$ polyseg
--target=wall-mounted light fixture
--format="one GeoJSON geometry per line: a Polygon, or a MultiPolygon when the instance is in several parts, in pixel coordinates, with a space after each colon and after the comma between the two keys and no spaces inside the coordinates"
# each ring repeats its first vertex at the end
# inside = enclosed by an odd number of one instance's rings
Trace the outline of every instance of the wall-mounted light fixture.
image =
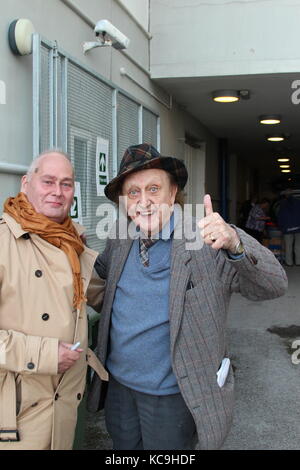
{"type": "Polygon", "coordinates": [[[280,168],[290,168],[290,165],[280,165],[280,168]]]}
{"type": "Polygon", "coordinates": [[[268,125],[272,125],[279,124],[281,121],[281,117],[278,115],[263,115],[259,116],[259,122],[262,124],[268,125]]]}
{"type": "Polygon", "coordinates": [[[279,157],[281,158],[277,158],[277,161],[282,163],[287,162],[291,161],[290,160],[289,158],[283,158],[279,157]]]}
{"type": "Polygon", "coordinates": [[[281,172],[284,173],[289,173],[292,171],[289,169],[282,169],[281,172]]]}
{"type": "Polygon", "coordinates": [[[27,19],[17,19],[12,22],[9,27],[8,36],[9,45],[12,52],[16,55],[22,55],[20,56],[31,54],[32,50],[32,35],[34,32],[34,27],[31,21],[27,19]]]}

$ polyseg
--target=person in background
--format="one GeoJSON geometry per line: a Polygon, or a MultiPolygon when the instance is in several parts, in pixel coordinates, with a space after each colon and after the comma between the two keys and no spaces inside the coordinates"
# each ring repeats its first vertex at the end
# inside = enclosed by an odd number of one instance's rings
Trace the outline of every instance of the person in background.
{"type": "Polygon", "coordinates": [[[95,267],[99,275],[108,281],[100,320],[97,353],[99,358],[108,369],[110,378],[106,397],[103,383],[94,375],[88,398],[88,409],[93,412],[104,406],[107,429],[112,437],[114,449],[121,450],[153,449],[158,450],[193,449],[198,440],[200,449],[216,449],[221,446],[230,428],[234,401],[234,376],[227,354],[226,337],[226,318],[231,294],[235,291],[252,300],[271,299],[284,294],[287,287],[286,274],[272,253],[243,231],[226,223],[219,214],[213,211],[210,195],[204,197],[205,216],[200,220],[191,219],[198,244],[191,243],[190,233],[185,230],[185,222],[179,202],[188,177],[187,171],[182,161],[174,157],[162,156],[152,145],[144,143],[130,147],[125,151],[118,174],[105,188],[106,197],[119,204],[120,215],[125,212],[129,232],[112,232],[108,238],[105,250],[97,259],[95,267]]]}
{"type": "Polygon", "coordinates": [[[261,243],[263,239],[266,222],[271,218],[267,215],[270,205],[270,201],[266,198],[262,198],[259,203],[254,205],[250,211],[245,227],[248,234],[249,234],[261,243]]]}
{"type": "Polygon", "coordinates": [[[284,253],[285,263],[288,267],[293,265],[300,266],[300,199],[294,196],[292,189],[287,189],[285,192],[285,199],[281,201],[277,217],[279,226],[284,235],[284,253]]]}
{"type": "Polygon", "coordinates": [[[15,197],[11,197],[6,200],[0,226],[1,257],[0,264],[0,450],[23,450],[72,449],[77,417],[77,408],[81,401],[85,388],[87,361],[93,366],[103,379],[107,380],[107,374],[95,356],[87,347],[87,329],[86,300],[96,308],[100,308],[105,282],[101,280],[93,268],[97,253],[85,247],[80,237],[83,227],[73,223],[68,214],[74,197],[74,171],[67,155],[57,150],[48,150],[34,160],[27,174],[23,176],[21,192],[15,197]]]}
{"type": "Polygon", "coordinates": [[[256,196],[251,196],[250,199],[246,200],[242,205],[239,214],[239,221],[238,225],[241,229],[245,230],[246,226],[246,223],[248,219],[249,214],[251,210],[255,205],[257,203],[257,199],[256,196]]]}

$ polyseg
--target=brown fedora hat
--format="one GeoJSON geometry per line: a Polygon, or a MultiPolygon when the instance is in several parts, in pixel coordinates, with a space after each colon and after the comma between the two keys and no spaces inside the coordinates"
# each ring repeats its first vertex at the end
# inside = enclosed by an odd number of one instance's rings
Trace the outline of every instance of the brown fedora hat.
{"type": "Polygon", "coordinates": [[[107,184],[104,191],[107,198],[117,203],[122,184],[126,176],[134,172],[155,168],[165,170],[173,176],[180,189],[183,189],[187,181],[188,177],[187,169],[182,161],[174,157],[168,156],[162,156],[152,144],[142,143],[144,144],[134,145],[127,148],[120,164],[118,175],[107,184]]]}

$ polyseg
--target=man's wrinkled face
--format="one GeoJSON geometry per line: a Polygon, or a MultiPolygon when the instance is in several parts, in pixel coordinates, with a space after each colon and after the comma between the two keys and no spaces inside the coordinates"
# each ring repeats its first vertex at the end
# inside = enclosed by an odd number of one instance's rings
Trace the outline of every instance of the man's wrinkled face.
{"type": "Polygon", "coordinates": [[[29,201],[37,212],[46,216],[51,220],[58,223],[62,223],[67,217],[74,198],[74,175],[72,166],[68,159],[62,155],[55,153],[49,153],[41,158],[37,163],[37,167],[31,176],[23,175],[22,182],[22,186],[21,191],[25,193],[29,201]]]}
{"type": "Polygon", "coordinates": [[[176,185],[172,184],[169,176],[166,171],[159,169],[148,169],[133,173],[125,178],[122,188],[122,194],[125,198],[126,209],[128,216],[132,219],[136,226],[140,227],[141,231],[147,235],[153,235],[159,232],[165,224],[170,218],[177,191],[176,185]]]}

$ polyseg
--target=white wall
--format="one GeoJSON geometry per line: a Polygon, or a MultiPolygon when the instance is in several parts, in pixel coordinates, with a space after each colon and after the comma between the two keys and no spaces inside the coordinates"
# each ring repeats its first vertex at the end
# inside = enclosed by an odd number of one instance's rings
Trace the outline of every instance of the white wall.
{"type": "Polygon", "coordinates": [[[149,0],[119,0],[133,15],[142,26],[148,31],[149,17],[149,0]]]}
{"type": "Polygon", "coordinates": [[[236,1],[226,0],[222,1],[216,0],[205,1],[193,0],[151,0],[150,6],[151,30],[153,37],[151,44],[151,72],[153,78],[166,77],[216,76],[289,72],[299,72],[300,52],[299,46],[300,38],[299,20],[300,14],[300,0],[266,0],[254,1],[244,0],[236,1]]]}

